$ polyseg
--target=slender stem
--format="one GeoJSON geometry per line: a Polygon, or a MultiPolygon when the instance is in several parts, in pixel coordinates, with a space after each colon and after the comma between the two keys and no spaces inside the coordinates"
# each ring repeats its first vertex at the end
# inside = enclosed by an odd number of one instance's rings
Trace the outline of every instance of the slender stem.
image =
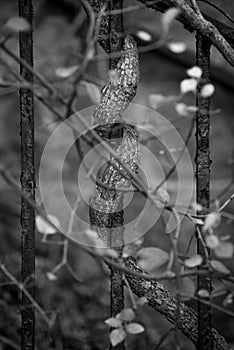
{"type": "MultiPolygon", "coordinates": [[[[35,299],[35,288],[34,284],[35,264],[35,212],[33,207],[22,196],[21,205],[21,215],[22,241],[21,249],[22,257],[21,270],[22,282],[25,286],[27,293],[23,292],[21,301],[22,305],[21,311],[22,321],[22,327],[21,350],[33,350],[35,347],[35,321],[34,312],[35,305],[33,305],[30,299],[35,299]]],[[[20,123],[21,145],[21,186],[22,190],[28,197],[34,201],[35,197],[35,180],[34,157],[34,111],[33,90],[26,88],[19,89],[20,107],[20,123]]],[[[32,35],[33,9],[32,0],[18,0],[19,15],[27,20],[31,27],[29,31],[19,33],[19,41],[20,59],[25,60],[32,68],[33,64],[33,40],[32,35]]],[[[20,65],[20,73],[22,78],[30,84],[33,83],[33,73],[27,69],[22,65],[20,65]]]]}
{"type": "MultiPolygon", "coordinates": [[[[202,34],[197,33],[196,41],[197,65],[203,70],[202,83],[198,84],[197,95],[197,106],[198,108],[196,118],[196,175],[197,197],[197,202],[203,206],[204,210],[202,214],[206,214],[209,210],[210,194],[210,166],[211,162],[210,157],[209,141],[210,119],[209,109],[210,107],[210,99],[202,97],[201,92],[202,84],[209,82],[210,76],[210,52],[211,42],[201,35],[202,34]]],[[[198,349],[203,350],[209,350],[213,349],[212,338],[212,311],[210,305],[206,305],[198,301],[197,307],[198,309],[198,349]]],[[[211,285],[211,278],[207,277],[197,276],[198,289],[206,289],[211,293],[212,286],[211,285]]],[[[197,243],[197,252],[202,256],[205,263],[209,257],[209,250],[205,249],[201,239],[198,238],[197,243]]]]}

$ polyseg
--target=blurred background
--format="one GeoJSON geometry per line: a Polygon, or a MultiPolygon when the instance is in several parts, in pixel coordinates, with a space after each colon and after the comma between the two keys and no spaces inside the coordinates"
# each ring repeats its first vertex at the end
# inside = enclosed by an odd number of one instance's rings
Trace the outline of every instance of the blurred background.
{"type": "MultiPolygon", "coordinates": [[[[36,334],[37,349],[106,349],[108,345],[108,328],[103,322],[109,315],[109,283],[95,260],[76,247],[69,245],[69,263],[73,270],[69,274],[65,267],[60,269],[53,278],[48,273],[61,261],[62,245],[50,244],[59,237],[48,238],[49,243],[43,242],[43,235],[36,233],[36,300],[48,314],[55,312],[57,316],[53,332],[48,333],[48,327],[38,314],[36,334]]],[[[88,20],[80,3],[75,1],[34,0],[35,25],[34,30],[34,48],[35,68],[43,75],[66,97],[72,90],[72,80],[59,77],[56,73],[57,68],[80,64],[86,45],[85,39],[88,28],[88,20]]],[[[234,122],[233,114],[234,106],[234,71],[221,56],[218,51],[212,48],[212,81],[216,90],[212,102],[211,110],[220,110],[211,115],[211,155],[212,161],[211,184],[211,199],[222,193],[219,202],[223,203],[232,194],[234,186],[230,185],[222,195],[223,190],[232,183],[234,158],[233,148],[234,122]]],[[[153,113],[150,117],[148,98],[150,94],[175,95],[179,93],[180,82],[186,77],[186,70],[195,64],[195,45],[194,34],[185,30],[180,23],[174,21],[169,38],[171,42],[183,42],[186,49],[181,53],[175,53],[165,44],[158,49],[140,54],[140,64],[141,76],[138,91],[133,103],[145,107],[146,120],[149,116],[156,133],[165,132],[170,139],[170,129],[165,130],[153,113]]],[[[43,175],[40,185],[44,186],[47,192],[46,205],[48,212],[58,217],[66,228],[69,218],[69,213],[65,212],[56,181],[56,174],[61,164],[61,150],[68,147],[69,151],[63,165],[63,183],[65,195],[72,208],[76,199],[78,187],[77,178],[80,162],[74,146],[70,147],[71,134],[59,133],[52,147],[51,159],[47,157],[47,163],[43,163],[43,175]]],[[[20,279],[20,199],[17,193],[0,177],[0,227],[1,233],[0,256],[9,270],[16,278],[20,279]]],[[[1,104],[0,117],[0,146],[1,164],[10,170],[14,177],[19,179],[20,169],[19,101],[17,88],[0,87],[1,104]]],[[[20,339],[20,312],[19,308],[20,292],[16,286],[10,285],[4,276],[0,273],[0,350],[19,349],[20,339]]],[[[140,47],[146,45],[139,32],[149,33],[151,42],[159,39],[161,32],[161,15],[142,6],[137,10],[124,13],[124,28],[134,34],[140,47]]],[[[128,349],[153,349],[161,337],[168,329],[169,323],[149,307],[145,306],[140,311],[140,319],[147,327],[147,332],[138,336],[130,337],[128,341],[128,349]]],[[[41,157],[46,143],[58,124],[54,119],[54,115],[35,100],[35,148],[37,180],[41,157]]],[[[165,232],[165,221],[160,219],[145,233],[143,246],[154,246],[169,251],[170,247],[169,240],[165,232]]],[[[172,105],[167,105],[157,110],[185,140],[191,124],[191,119],[179,116],[172,105]]],[[[89,64],[84,80],[91,82],[101,88],[106,80],[108,69],[107,60],[89,64]]],[[[75,107],[90,119],[94,102],[85,82],[81,82],[77,88],[78,92],[75,107]]],[[[214,310],[214,325],[224,336],[229,343],[234,343],[233,327],[234,319],[224,313],[214,310]]],[[[173,164],[171,159],[162,150],[161,143],[154,140],[147,145],[166,174],[173,164]]],[[[230,203],[218,228],[220,236],[230,235],[233,242],[233,214],[234,204],[230,203]]],[[[17,2],[12,0],[0,0],[0,22],[3,26],[7,19],[18,15],[17,2]]],[[[189,219],[183,219],[179,244],[180,252],[185,254],[189,242],[194,231],[194,226],[189,219]]],[[[135,194],[126,211],[126,222],[137,214],[142,206],[142,196],[135,194]]],[[[143,160],[142,171],[151,184],[156,185],[161,176],[149,165],[147,158],[143,160]]],[[[233,23],[208,4],[199,2],[204,12],[233,27],[233,23]]],[[[191,174],[186,174],[186,164],[182,163],[180,168],[184,168],[182,191],[191,193],[191,201],[195,201],[195,193],[191,187],[191,174]]],[[[227,0],[210,1],[223,9],[230,17],[234,18],[234,3],[227,0]]],[[[167,182],[167,188],[172,201],[176,197],[178,188],[176,172],[167,182]]],[[[79,213],[88,224],[88,205],[83,199],[79,206],[79,213]]],[[[0,66],[0,81],[13,80],[12,74],[4,67],[0,66]]],[[[192,163],[195,156],[195,140],[193,136],[187,145],[192,163]]],[[[14,37],[8,43],[8,47],[18,55],[18,38],[14,37]]],[[[173,336],[171,335],[159,349],[174,349],[173,336]]],[[[83,228],[76,223],[72,237],[79,242],[79,233],[83,228]]],[[[0,55],[14,68],[18,70],[18,65],[1,51],[0,55]]],[[[181,335],[182,349],[193,349],[192,345],[181,335]]],[[[183,101],[189,104],[195,104],[193,95],[188,94],[183,101]]],[[[53,106],[65,112],[52,97],[46,96],[53,106]]],[[[152,213],[147,211],[141,220],[147,224],[152,213]]],[[[225,264],[234,271],[233,259],[225,260],[225,264]]],[[[125,1],[125,7],[138,4],[136,1],[125,1]]],[[[96,54],[104,54],[101,48],[97,45],[96,54]]],[[[39,189],[37,189],[37,202],[41,201],[39,189]]],[[[195,252],[195,242],[191,247],[191,252],[195,252]]],[[[87,198],[91,187],[87,185],[87,198]]],[[[222,305],[221,298],[214,301],[222,305]]],[[[227,307],[234,311],[233,304],[227,307]]],[[[173,290],[174,286],[166,285],[173,290]]],[[[129,301],[126,293],[127,305],[129,301]]],[[[216,284],[217,289],[222,287],[216,284]]]]}

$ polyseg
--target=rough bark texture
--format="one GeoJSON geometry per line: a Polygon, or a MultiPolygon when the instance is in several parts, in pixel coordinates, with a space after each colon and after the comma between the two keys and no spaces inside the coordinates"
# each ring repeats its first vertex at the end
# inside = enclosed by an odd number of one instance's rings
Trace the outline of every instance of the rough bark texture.
{"type": "MultiPolygon", "coordinates": [[[[170,322],[174,324],[176,323],[177,301],[163,285],[155,281],[147,281],[142,278],[135,276],[126,274],[127,279],[133,293],[139,297],[146,297],[149,305],[154,309],[164,316],[170,322]]],[[[178,326],[184,335],[189,339],[197,346],[198,342],[198,319],[195,311],[187,306],[182,302],[180,305],[180,317],[178,326]]],[[[211,335],[213,344],[212,350],[230,350],[231,348],[226,342],[224,338],[214,329],[212,327],[211,331],[211,335]]],[[[147,273],[137,266],[135,260],[132,258],[128,258],[124,260],[126,265],[129,269],[139,273],[147,273]]]]}
{"type": "MultiPolygon", "coordinates": [[[[210,120],[209,110],[210,104],[210,98],[203,98],[201,95],[201,90],[202,86],[210,81],[210,52],[211,42],[198,33],[196,39],[196,49],[197,57],[196,64],[203,70],[202,80],[197,89],[197,106],[198,110],[196,116],[196,189],[197,193],[196,196],[197,202],[203,206],[204,210],[203,214],[207,213],[209,209],[210,195],[210,167],[211,163],[210,156],[209,140],[210,120]]],[[[198,349],[205,350],[209,350],[213,349],[211,332],[212,326],[212,311],[210,306],[198,302],[198,349]]],[[[212,288],[211,283],[211,278],[200,276],[197,277],[197,285],[198,289],[204,289],[211,292],[212,288]]],[[[203,261],[206,262],[206,257],[203,245],[200,239],[197,240],[197,252],[203,257],[203,261]]]]}
{"type": "MultiPolygon", "coordinates": [[[[94,116],[94,121],[100,125],[96,130],[106,141],[110,140],[112,148],[120,155],[120,159],[134,172],[138,172],[139,156],[139,151],[136,132],[134,128],[123,123],[122,118],[122,114],[129,104],[132,99],[135,95],[139,76],[139,71],[138,54],[136,44],[129,35],[124,39],[123,54],[116,67],[116,82],[113,84],[109,78],[103,89],[100,103],[97,107],[94,116]]],[[[116,190],[109,190],[96,184],[93,194],[90,199],[90,223],[92,228],[96,230],[98,234],[107,246],[114,247],[121,257],[124,240],[124,222],[123,201],[123,193],[116,190]]],[[[102,169],[98,173],[99,182],[114,187],[126,187],[130,185],[130,179],[126,179],[119,173],[118,169],[120,169],[127,175],[123,168],[119,165],[118,160],[112,157],[110,162],[102,169]]],[[[115,269],[111,268],[111,313],[113,317],[124,308],[124,299],[122,273],[115,269]]],[[[116,349],[123,349],[124,344],[119,344],[116,349]]]]}
{"type": "MultiPolygon", "coordinates": [[[[28,197],[34,200],[35,196],[35,180],[34,157],[34,109],[33,94],[31,90],[25,89],[20,89],[20,107],[21,159],[21,185],[22,191],[28,195],[28,197]]],[[[21,207],[22,246],[22,264],[21,268],[22,282],[27,290],[34,299],[35,296],[34,283],[35,261],[35,240],[34,233],[35,229],[34,225],[34,210],[22,196],[21,207]]],[[[34,309],[29,300],[23,292],[22,297],[22,331],[21,350],[30,350],[34,349],[34,334],[35,328],[34,309]]],[[[20,58],[24,60],[33,67],[33,48],[32,29],[30,31],[19,33],[19,38],[20,58]]],[[[33,10],[31,0],[19,0],[18,4],[19,8],[19,16],[24,17],[30,24],[32,28],[33,10]]],[[[20,69],[21,76],[27,81],[33,83],[33,77],[31,73],[21,66],[20,69]]]]}
{"type": "MultiPolygon", "coordinates": [[[[95,129],[104,140],[109,141],[113,149],[117,152],[121,152],[121,160],[125,162],[132,170],[136,172],[139,159],[139,155],[137,143],[137,135],[134,128],[126,126],[122,123],[122,115],[132,99],[135,96],[139,75],[138,53],[135,43],[131,37],[127,36],[124,41],[122,58],[109,59],[109,68],[117,73],[113,83],[109,78],[102,91],[102,95],[100,103],[97,107],[94,116],[94,120],[100,127],[95,129]]],[[[108,246],[113,247],[117,250],[120,257],[122,256],[122,249],[124,242],[124,221],[123,200],[123,195],[116,190],[109,190],[97,185],[90,200],[90,221],[91,227],[95,228],[99,235],[108,246]]],[[[107,52],[111,53],[120,52],[122,47],[122,14],[115,16],[103,16],[100,28],[100,41],[107,52]]],[[[111,316],[115,317],[124,307],[124,289],[122,276],[122,272],[111,267],[111,288],[110,292],[111,308],[111,316]]],[[[110,163],[108,164],[98,172],[99,183],[107,184],[114,187],[121,186],[129,186],[130,182],[121,176],[118,171],[119,165],[117,160],[112,158],[116,168],[110,163]]],[[[118,9],[122,9],[122,0],[120,1],[110,1],[108,4],[108,10],[118,9]]],[[[103,7],[104,2],[95,3],[98,7],[97,13],[103,7]]],[[[125,347],[123,343],[116,347],[117,350],[121,350],[125,347]]]]}

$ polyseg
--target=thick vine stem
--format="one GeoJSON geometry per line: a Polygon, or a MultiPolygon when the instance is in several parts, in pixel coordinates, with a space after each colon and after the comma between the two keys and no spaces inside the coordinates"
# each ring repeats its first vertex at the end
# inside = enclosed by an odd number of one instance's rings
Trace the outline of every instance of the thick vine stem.
{"type": "MultiPolygon", "coordinates": [[[[137,276],[130,275],[126,273],[125,274],[131,289],[134,294],[139,297],[147,297],[148,305],[161,314],[165,316],[168,321],[175,324],[177,320],[176,312],[177,314],[177,302],[176,298],[172,296],[170,292],[160,283],[155,281],[147,281],[144,279],[137,276]]],[[[197,326],[198,320],[197,316],[194,310],[190,308],[183,302],[180,305],[180,314],[178,326],[182,333],[197,346],[198,340],[198,330],[197,326]]],[[[211,333],[212,334],[213,346],[212,350],[231,350],[231,348],[224,339],[216,330],[212,328],[211,333]]],[[[125,259],[124,260],[125,264],[129,269],[139,273],[147,273],[140,268],[136,263],[135,259],[130,257],[125,259]]]]}
{"type": "MultiPolygon", "coordinates": [[[[139,67],[137,46],[134,40],[131,36],[127,35],[124,40],[122,55],[114,70],[114,80],[108,79],[102,91],[101,100],[94,113],[94,122],[99,125],[96,129],[97,133],[106,141],[109,141],[116,154],[119,154],[119,160],[128,166],[132,172],[137,173],[140,158],[136,132],[135,128],[123,122],[122,115],[135,95],[139,78],[139,67]]],[[[92,228],[95,229],[99,236],[104,242],[106,246],[115,247],[121,258],[124,242],[124,222],[123,199],[123,192],[118,192],[117,187],[127,187],[131,185],[130,177],[120,164],[117,159],[112,156],[109,162],[97,172],[98,181],[89,202],[90,223],[92,228]],[[99,184],[108,185],[117,189],[110,190],[99,184]],[[122,174],[118,171],[121,170],[122,174]]],[[[123,287],[122,272],[111,267],[111,314],[114,318],[124,307],[124,294],[123,287]]],[[[117,350],[124,350],[124,343],[118,345],[117,350]]],[[[115,63],[111,63],[109,68],[113,69],[115,63]]]]}
{"type": "MultiPolygon", "coordinates": [[[[119,137],[119,144],[115,142],[112,146],[116,152],[120,155],[119,159],[127,165],[133,171],[137,173],[140,159],[138,142],[137,141],[137,134],[134,127],[124,124],[122,118],[123,113],[135,95],[139,76],[139,71],[138,54],[136,44],[134,40],[131,36],[126,36],[124,41],[123,54],[116,68],[116,83],[113,84],[109,78],[106,84],[102,90],[102,95],[100,103],[97,107],[94,116],[94,120],[101,126],[95,130],[105,139],[111,132],[116,123],[120,123],[119,129],[122,130],[123,138],[119,137]]],[[[117,230],[123,230],[123,220],[121,216],[123,193],[115,190],[109,190],[96,184],[93,194],[90,199],[90,222],[92,227],[96,229],[101,238],[107,245],[118,246],[120,242],[110,242],[112,229],[117,230]]],[[[125,173],[118,160],[112,157],[110,162],[108,162],[104,169],[100,169],[98,176],[99,182],[114,187],[128,187],[131,182],[121,175],[118,171],[118,169],[125,173]],[[115,168],[111,163],[115,163],[115,168]]],[[[117,237],[120,235],[113,234],[117,237]]]]}

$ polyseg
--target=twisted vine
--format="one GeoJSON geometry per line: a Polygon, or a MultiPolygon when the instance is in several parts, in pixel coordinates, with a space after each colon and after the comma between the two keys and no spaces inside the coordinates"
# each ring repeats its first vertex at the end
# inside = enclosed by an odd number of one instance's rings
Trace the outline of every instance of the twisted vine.
{"type": "MultiPolygon", "coordinates": [[[[102,95],[101,100],[94,113],[94,121],[100,126],[95,129],[105,141],[109,140],[117,154],[119,154],[119,159],[127,165],[131,171],[137,173],[140,160],[140,154],[137,139],[137,134],[135,128],[124,123],[122,116],[124,112],[135,95],[139,78],[139,65],[137,47],[133,38],[128,34],[124,40],[123,51],[114,73],[115,79],[108,78],[106,84],[102,90],[102,95]],[[119,138],[119,142],[112,142],[113,138],[119,138]]],[[[102,168],[99,171],[97,177],[99,181],[94,190],[89,202],[90,223],[92,228],[95,229],[101,239],[109,246],[121,247],[123,244],[123,231],[124,231],[122,210],[123,202],[123,192],[118,192],[117,187],[128,187],[131,183],[131,178],[118,162],[118,158],[111,157],[110,161],[102,168]],[[109,186],[116,187],[116,190],[106,188],[101,186],[100,183],[109,186]],[[120,168],[122,174],[118,173],[120,168]]]]}

